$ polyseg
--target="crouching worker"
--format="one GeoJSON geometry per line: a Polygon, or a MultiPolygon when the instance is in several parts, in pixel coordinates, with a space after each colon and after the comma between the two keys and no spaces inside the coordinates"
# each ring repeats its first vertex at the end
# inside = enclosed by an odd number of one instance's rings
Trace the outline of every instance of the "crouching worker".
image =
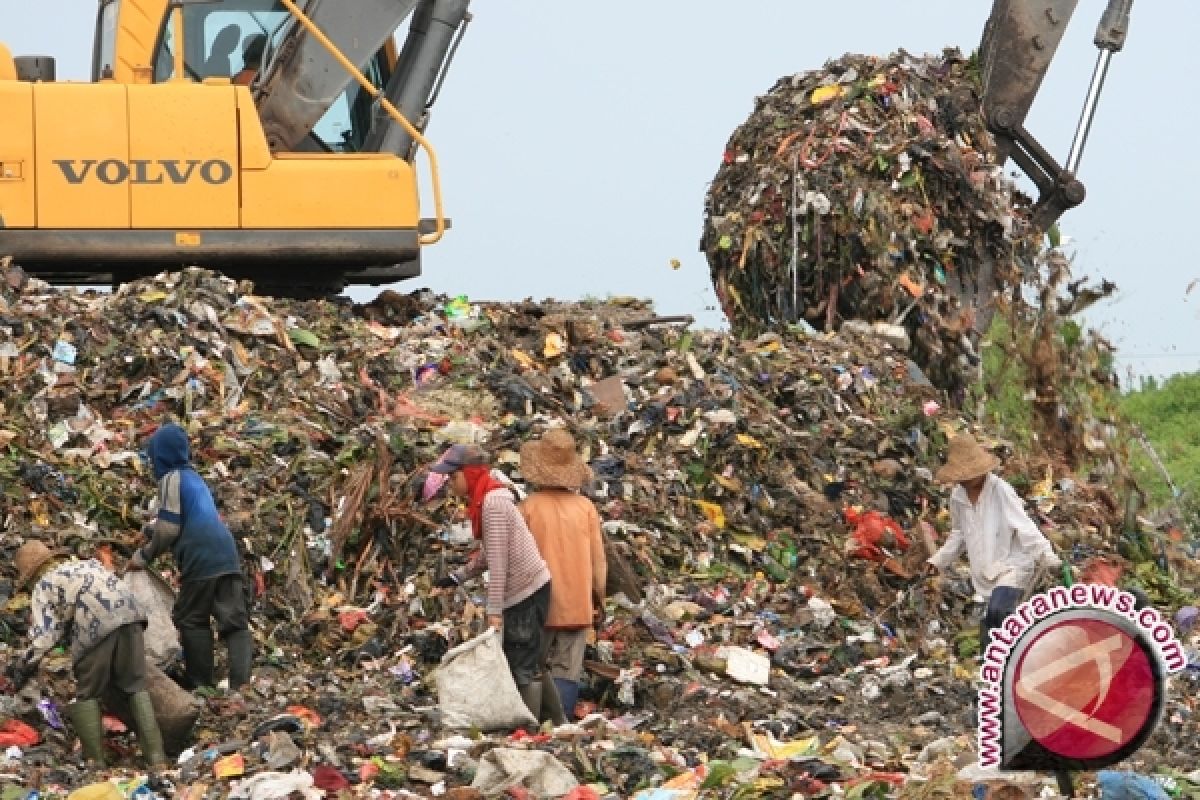
{"type": "Polygon", "coordinates": [[[960,434],[950,441],[947,460],[935,477],[941,482],[957,484],[950,496],[951,532],[946,542],[928,561],[927,572],[936,574],[949,566],[966,550],[974,591],[988,603],[980,628],[980,653],[985,652],[990,640],[990,630],[1000,626],[1032,589],[1039,567],[1056,570],[1062,564],[1052,545],[1029,516],[1012,486],[991,472],[999,465],[999,459],[984,449],[969,434],[960,434]]]}
{"type": "Polygon", "coordinates": [[[551,599],[551,576],[509,488],[491,476],[486,454],[481,448],[471,445],[454,445],[430,468],[432,472],[449,476],[448,487],[451,494],[466,500],[473,533],[481,545],[464,568],[437,581],[434,586],[440,589],[453,588],[488,571],[486,611],[489,626],[502,632],[502,646],[513,678],[527,707],[538,721],[563,716],[554,685],[540,670],[544,628],[551,599]],[[543,714],[543,702],[549,711],[543,714]]]}
{"type": "Polygon", "coordinates": [[[21,588],[32,585],[30,649],[10,665],[9,678],[18,690],[36,673],[40,660],[52,649],[68,638],[76,685],[76,702],[67,708],[68,717],[81,743],[85,760],[100,767],[105,766],[100,698],[112,687],[127,696],[136,734],[148,766],[163,767],[167,761],[152,702],[146,689],[143,633],[148,620],[121,579],[96,560],[69,559],[60,563],[49,549],[41,542],[27,542],[18,549],[14,558],[21,588]]]}
{"type": "Polygon", "coordinates": [[[582,676],[587,637],[598,611],[602,609],[607,577],[607,566],[599,516],[593,503],[579,491],[591,477],[590,470],[577,453],[572,435],[561,428],[545,432],[540,440],[526,443],[520,452],[520,470],[523,477],[538,489],[520,505],[520,510],[550,571],[554,587],[546,624],[545,663],[557,688],[567,720],[573,720],[582,676]]]}
{"type": "Polygon", "coordinates": [[[178,425],[166,424],[156,431],[146,447],[159,488],[157,518],[143,530],[148,540],[130,559],[127,570],[142,570],[166,550],[171,550],[181,574],[181,586],[172,614],[183,648],[186,677],[192,688],[212,688],[215,684],[213,621],[228,650],[230,689],[235,692],[250,679],[253,651],[244,580],[236,542],[221,519],[211,493],[203,478],[190,465],[190,451],[186,433],[178,425]]]}

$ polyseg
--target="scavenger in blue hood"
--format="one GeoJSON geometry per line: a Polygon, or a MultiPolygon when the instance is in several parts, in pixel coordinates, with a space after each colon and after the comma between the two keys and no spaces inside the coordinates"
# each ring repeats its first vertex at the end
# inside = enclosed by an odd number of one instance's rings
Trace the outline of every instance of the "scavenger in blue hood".
{"type": "Polygon", "coordinates": [[[158,429],[147,444],[147,453],[150,459],[155,478],[160,481],[170,472],[188,466],[190,462],[190,451],[186,432],[176,424],[167,424],[158,429]]]}
{"type": "Polygon", "coordinates": [[[188,678],[194,687],[214,685],[214,659],[211,621],[215,618],[218,633],[225,639],[230,651],[230,686],[235,689],[249,679],[253,644],[249,631],[244,582],[236,543],[220,516],[212,495],[203,478],[190,465],[189,443],[185,431],[176,424],[165,424],[151,438],[146,448],[159,489],[157,518],[144,529],[148,541],[130,560],[129,569],[143,569],[166,550],[172,551],[183,581],[172,616],[182,640],[188,678]]]}

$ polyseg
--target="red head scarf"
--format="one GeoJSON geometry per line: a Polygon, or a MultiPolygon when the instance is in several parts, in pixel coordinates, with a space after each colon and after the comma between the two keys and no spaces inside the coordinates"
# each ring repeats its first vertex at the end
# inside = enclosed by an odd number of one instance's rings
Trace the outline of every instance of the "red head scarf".
{"type": "Polygon", "coordinates": [[[461,470],[467,482],[468,504],[468,510],[475,539],[481,539],[483,534],[482,515],[482,504],[487,494],[496,489],[509,489],[506,485],[494,479],[491,475],[491,468],[487,465],[467,465],[461,470]]]}

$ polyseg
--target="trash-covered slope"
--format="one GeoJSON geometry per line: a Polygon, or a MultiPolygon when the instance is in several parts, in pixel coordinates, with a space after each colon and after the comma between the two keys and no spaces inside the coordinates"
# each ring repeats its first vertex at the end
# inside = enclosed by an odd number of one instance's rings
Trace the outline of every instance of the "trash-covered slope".
{"type": "MultiPolygon", "coordinates": [[[[147,434],[168,415],[181,419],[194,437],[197,463],[244,548],[255,588],[256,677],[243,699],[213,698],[199,728],[198,756],[173,777],[178,787],[210,783],[226,792],[243,773],[301,765],[280,737],[255,743],[255,727],[276,718],[307,759],[291,780],[357,781],[358,790],[397,788],[428,797],[439,783],[462,796],[495,745],[544,748],[577,777],[622,798],[669,780],[772,787],[770,797],[865,781],[892,795],[920,776],[946,781],[970,758],[968,669],[974,628],[965,574],[934,585],[909,578],[945,529],[944,490],[930,481],[949,432],[964,425],[915,366],[877,334],[769,333],[748,341],[660,318],[643,302],[473,304],[465,300],[386,292],[370,305],[264,300],[211,273],[193,270],[130,284],[112,295],[52,290],[9,268],[0,283],[0,380],[4,381],[0,484],[5,554],[24,537],[38,537],[83,555],[108,552],[120,567],[155,489],[138,453],[147,434]],[[429,582],[464,557],[469,541],[447,502],[416,503],[422,471],[448,441],[480,440],[515,480],[520,442],[560,423],[575,433],[598,479],[589,489],[605,521],[613,573],[605,623],[589,650],[584,709],[598,713],[580,729],[553,739],[455,738],[438,727],[432,675],[441,655],[482,628],[478,591],[433,596],[429,582]]],[[[1063,474],[1051,458],[994,443],[1048,533],[1078,566],[1116,547],[1120,504],[1103,483],[1063,474]]],[[[68,786],[85,780],[61,761],[71,739],[48,722],[36,687],[3,707],[43,736],[22,758],[56,763],[50,782],[68,786]]],[[[70,675],[60,657],[40,677],[55,704],[70,701],[70,675]]],[[[24,629],[24,597],[6,586],[9,642],[24,629]]]]}

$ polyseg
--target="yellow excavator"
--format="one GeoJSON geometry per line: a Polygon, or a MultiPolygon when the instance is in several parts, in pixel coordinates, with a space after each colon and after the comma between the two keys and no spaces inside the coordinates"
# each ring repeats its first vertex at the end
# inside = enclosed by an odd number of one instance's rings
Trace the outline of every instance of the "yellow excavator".
{"type": "MultiPolygon", "coordinates": [[[[201,265],[256,282],[261,292],[293,295],[337,293],[348,282],[378,285],[420,275],[421,247],[438,241],[446,231],[435,152],[423,134],[449,64],[470,20],[469,0],[99,0],[92,83],[56,82],[53,58],[15,57],[0,44],[0,255],[12,255],[29,273],[55,284],[113,284],[170,267],[201,265]],[[423,219],[415,157],[422,148],[427,153],[435,212],[423,219]],[[403,47],[394,43],[407,22],[403,47]]],[[[1032,177],[1041,192],[1035,221],[1046,227],[1085,196],[1075,175],[1110,58],[1123,44],[1132,0],[1110,0],[1094,40],[1101,53],[1076,138],[1065,166],[1060,166],[1023,127],[1025,119],[1078,0],[995,0],[980,50],[986,112],[1003,160],[1011,158],[1032,177]]]]}
{"type": "Polygon", "coordinates": [[[91,82],[57,82],[52,57],[17,57],[0,43],[0,255],[10,255],[29,273],[58,285],[116,284],[169,267],[201,265],[256,282],[262,292],[295,296],[335,294],[347,283],[382,284],[420,275],[421,247],[439,241],[448,226],[443,212],[436,154],[423,134],[448,66],[470,21],[469,0],[99,0],[91,82]],[[435,214],[422,218],[416,155],[426,150],[435,214]]]}

